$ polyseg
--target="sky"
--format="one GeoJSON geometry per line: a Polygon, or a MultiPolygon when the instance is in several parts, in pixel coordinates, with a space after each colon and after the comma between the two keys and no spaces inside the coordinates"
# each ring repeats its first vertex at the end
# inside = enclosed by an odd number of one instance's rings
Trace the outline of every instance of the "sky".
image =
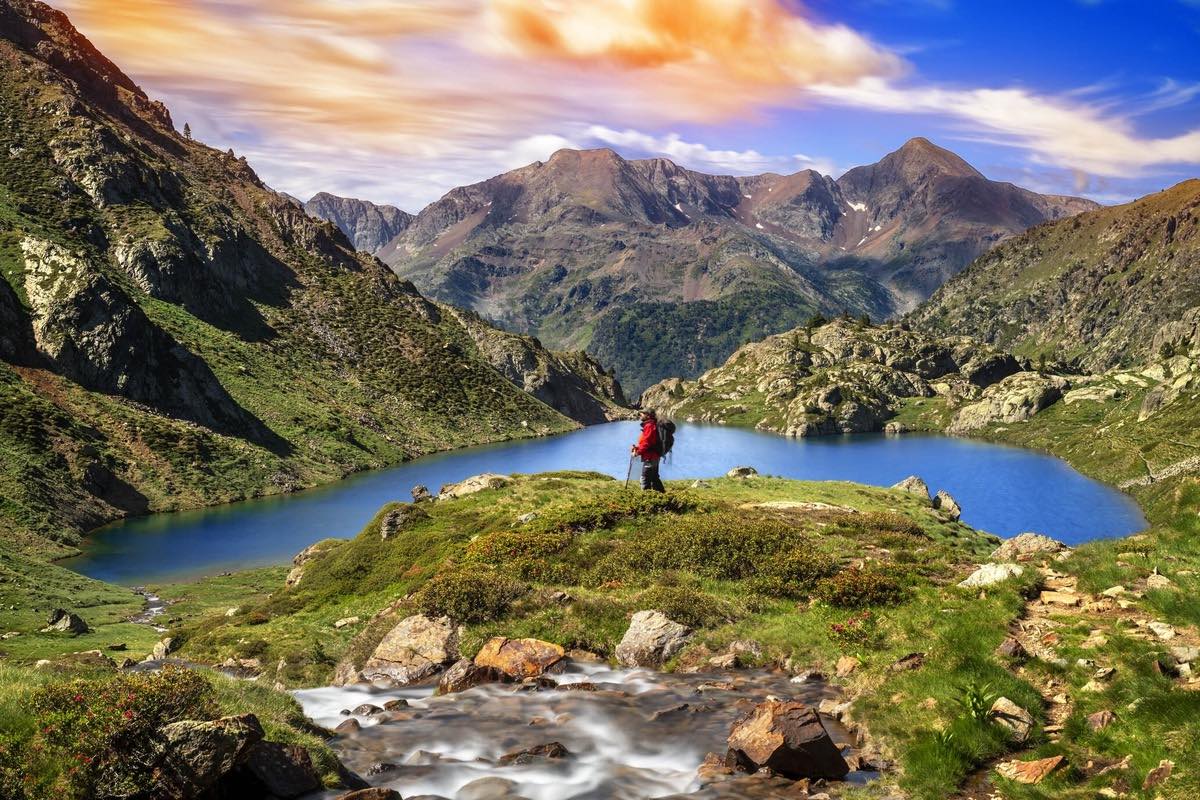
{"type": "Polygon", "coordinates": [[[1044,192],[1082,195],[1106,204],[1124,202],[1200,175],[1200,0],[578,0],[52,0],[90,39],[202,141],[245,156],[268,184],[305,200],[320,190],[418,210],[450,190],[547,157],[562,147],[610,147],[626,157],[664,156],[692,169],[721,174],[787,173],[810,168],[836,176],[851,167],[874,161],[918,135],[959,153],[987,176],[1044,192]]]}

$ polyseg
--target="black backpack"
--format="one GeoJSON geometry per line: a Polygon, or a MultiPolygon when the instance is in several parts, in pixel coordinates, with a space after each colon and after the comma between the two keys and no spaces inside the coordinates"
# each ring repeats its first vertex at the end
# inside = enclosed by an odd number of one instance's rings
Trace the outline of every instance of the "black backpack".
{"type": "Polygon", "coordinates": [[[666,457],[671,451],[673,447],[676,427],[674,423],[670,421],[657,423],[657,427],[659,442],[659,451],[660,457],[666,457]]]}

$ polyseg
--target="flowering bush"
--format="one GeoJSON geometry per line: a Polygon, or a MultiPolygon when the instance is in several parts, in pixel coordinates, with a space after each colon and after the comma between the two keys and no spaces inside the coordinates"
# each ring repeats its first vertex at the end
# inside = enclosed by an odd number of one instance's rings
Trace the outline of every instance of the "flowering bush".
{"type": "Polygon", "coordinates": [[[868,649],[878,646],[881,636],[877,618],[869,609],[848,617],[845,622],[835,622],[830,625],[831,638],[844,650],[868,649]]]}

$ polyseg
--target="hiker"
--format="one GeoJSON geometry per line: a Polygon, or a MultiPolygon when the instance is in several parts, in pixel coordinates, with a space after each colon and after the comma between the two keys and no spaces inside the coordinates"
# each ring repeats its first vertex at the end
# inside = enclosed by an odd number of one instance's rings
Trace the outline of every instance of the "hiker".
{"type": "Polygon", "coordinates": [[[642,490],[666,492],[659,473],[660,459],[664,453],[663,441],[660,437],[656,412],[650,409],[642,410],[640,417],[642,426],[641,436],[638,441],[631,449],[633,455],[639,457],[642,462],[641,480],[642,490]]]}

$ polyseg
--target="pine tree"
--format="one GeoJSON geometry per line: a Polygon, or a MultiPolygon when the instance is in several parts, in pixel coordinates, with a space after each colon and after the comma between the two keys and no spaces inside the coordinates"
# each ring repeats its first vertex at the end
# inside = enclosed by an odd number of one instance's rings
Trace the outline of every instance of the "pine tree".
{"type": "Polygon", "coordinates": [[[185,123],[183,129],[183,133],[184,137],[188,140],[192,140],[192,134],[190,124],[185,123]]]}

